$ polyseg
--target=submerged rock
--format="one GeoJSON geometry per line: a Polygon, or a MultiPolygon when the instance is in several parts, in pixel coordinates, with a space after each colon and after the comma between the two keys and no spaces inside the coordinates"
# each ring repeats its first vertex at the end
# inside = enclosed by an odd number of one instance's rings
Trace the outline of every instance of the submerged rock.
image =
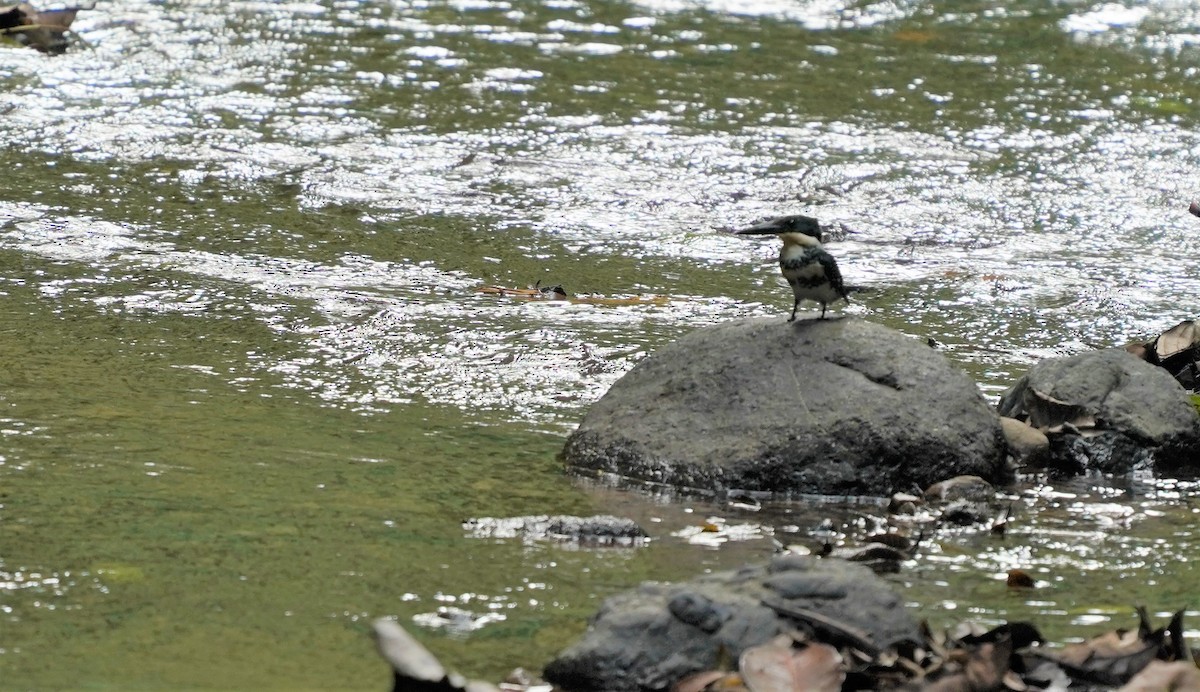
{"type": "Polygon", "coordinates": [[[914,338],[856,317],[822,320],[749,319],[700,329],[644,359],[593,405],[563,451],[567,464],[680,487],[817,493],[890,495],[895,490],[923,487],[950,476],[970,473],[995,482],[1003,476],[1004,441],[998,419],[972,381],[941,354],[914,338]]]}
{"type": "Polygon", "coordinates": [[[467,519],[462,523],[469,536],[477,538],[520,538],[527,541],[550,540],[592,546],[616,545],[625,546],[643,544],[648,535],[637,523],[630,519],[606,515],[583,517],[568,515],[535,515],[529,516],[498,518],[484,517],[467,519]]]}
{"type": "Polygon", "coordinates": [[[927,501],[950,502],[961,500],[966,500],[974,502],[988,502],[994,498],[995,490],[993,486],[985,480],[977,476],[964,475],[937,482],[925,490],[924,497],[927,501]]]}
{"type": "Polygon", "coordinates": [[[1044,465],[1048,457],[1050,445],[1049,440],[1045,433],[1032,426],[1027,422],[1008,417],[1001,416],[1001,423],[1010,457],[1016,466],[1023,467],[1044,465]]]}
{"type": "Polygon", "coordinates": [[[720,667],[722,655],[736,659],[744,650],[767,643],[777,635],[797,630],[811,631],[814,640],[838,646],[848,645],[872,655],[898,642],[921,642],[919,629],[895,593],[866,567],[835,559],[785,555],[762,565],[708,575],[681,584],[646,583],[637,589],[607,599],[582,639],[565,650],[545,668],[545,679],[568,690],[589,691],[661,690],[690,674],[720,667]]]}
{"type": "Polygon", "coordinates": [[[999,414],[1028,421],[1030,425],[1050,435],[1049,466],[1074,473],[1089,470],[1118,473],[1153,464],[1156,468],[1200,471],[1200,418],[1182,386],[1164,369],[1151,365],[1122,349],[1109,349],[1039,362],[1000,398],[999,414]]]}

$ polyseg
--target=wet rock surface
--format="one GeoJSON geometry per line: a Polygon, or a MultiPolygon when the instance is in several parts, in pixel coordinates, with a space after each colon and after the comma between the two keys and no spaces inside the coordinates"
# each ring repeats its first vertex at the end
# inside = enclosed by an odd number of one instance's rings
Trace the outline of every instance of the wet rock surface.
{"type": "Polygon", "coordinates": [[[1015,464],[1022,467],[1043,465],[1048,458],[1050,444],[1046,434],[1024,421],[1002,416],[1001,423],[1008,448],[1010,457],[1015,464]]]}
{"type": "Polygon", "coordinates": [[[1200,418],[1182,386],[1165,370],[1150,364],[1121,349],[1107,349],[1064,358],[1043,360],[1034,366],[1003,395],[998,408],[1001,415],[1027,421],[1029,425],[1048,434],[1050,444],[1047,465],[1070,473],[1090,470],[1117,473],[1152,465],[1162,470],[1200,471],[1200,418]]]}
{"type": "Polygon", "coordinates": [[[801,318],[791,324],[779,318],[742,320],[697,330],[640,362],[592,406],[562,453],[568,465],[683,487],[886,495],[896,490],[922,486],[952,476],[970,473],[995,482],[1003,476],[1004,441],[998,419],[972,381],[939,353],[922,342],[885,327],[851,317],[823,320],[801,318]]]}
{"type": "Polygon", "coordinates": [[[920,642],[919,629],[891,588],[866,567],[839,560],[784,554],[767,564],[713,574],[679,584],[644,583],[640,588],[607,599],[583,638],[564,651],[544,669],[547,680],[569,690],[622,690],[665,689],[688,674],[720,667],[722,655],[737,657],[746,649],[769,642],[774,636],[798,630],[808,632],[814,640],[873,652],[904,641],[920,642]]]}

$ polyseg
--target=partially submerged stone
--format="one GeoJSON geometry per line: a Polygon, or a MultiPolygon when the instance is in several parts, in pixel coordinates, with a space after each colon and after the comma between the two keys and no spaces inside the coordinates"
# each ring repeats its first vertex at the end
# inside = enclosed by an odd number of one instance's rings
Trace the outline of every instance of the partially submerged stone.
{"type": "Polygon", "coordinates": [[[925,490],[924,497],[927,501],[950,502],[961,500],[966,500],[974,502],[988,502],[994,498],[995,490],[992,484],[977,476],[961,475],[935,483],[925,490]]]}
{"type": "Polygon", "coordinates": [[[1028,421],[1029,425],[1050,435],[1050,464],[1057,468],[1076,472],[1090,469],[1118,473],[1142,466],[1200,472],[1200,417],[1183,387],[1164,369],[1151,365],[1122,349],[1109,349],[1038,362],[1001,397],[999,414],[1028,421]]]}
{"type": "Polygon", "coordinates": [[[563,450],[568,465],[681,487],[886,496],[897,490],[921,488],[952,475],[971,474],[996,482],[1004,476],[1004,443],[998,419],[970,379],[941,354],[921,341],[855,317],[825,320],[748,319],[699,329],[646,358],[616,383],[590,410],[563,450]]]}
{"type": "Polygon", "coordinates": [[[746,649],[770,642],[775,636],[798,630],[811,631],[812,639],[838,647],[848,646],[873,655],[901,642],[920,642],[920,631],[898,597],[884,581],[862,566],[835,559],[787,555],[775,557],[769,564],[716,573],[678,584],[645,583],[637,589],[607,598],[582,639],[569,647],[545,668],[545,679],[572,691],[606,690],[612,692],[665,689],[690,674],[720,667],[722,655],[737,659],[746,649]]]}
{"type": "Polygon", "coordinates": [[[626,546],[643,544],[648,535],[637,523],[630,519],[608,515],[581,517],[569,515],[534,515],[526,516],[498,518],[484,517],[467,519],[462,523],[469,536],[477,538],[520,538],[527,541],[547,540],[574,543],[591,546],[617,545],[626,546]]]}
{"type": "Polygon", "coordinates": [[[1009,417],[1002,416],[1000,420],[1010,456],[1015,465],[1022,467],[1036,466],[1044,464],[1048,458],[1050,443],[1046,434],[1026,422],[1009,417]]]}

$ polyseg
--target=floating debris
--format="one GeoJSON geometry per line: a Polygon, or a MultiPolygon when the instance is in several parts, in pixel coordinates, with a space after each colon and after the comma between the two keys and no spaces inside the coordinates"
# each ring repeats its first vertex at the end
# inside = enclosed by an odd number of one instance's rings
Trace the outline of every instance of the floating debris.
{"type": "Polygon", "coordinates": [[[567,300],[568,294],[560,284],[542,286],[540,280],[535,283],[534,287],[522,289],[490,285],[477,289],[481,293],[512,297],[533,298],[557,300],[567,300]]]}
{"type": "Polygon", "coordinates": [[[701,524],[684,528],[671,534],[674,537],[684,539],[688,544],[718,547],[729,541],[741,541],[756,540],[773,534],[773,530],[760,524],[748,523],[730,525],[723,517],[709,517],[701,524]]]}
{"type": "Polygon", "coordinates": [[[650,295],[620,296],[604,296],[593,294],[570,296],[561,285],[543,286],[538,282],[533,288],[512,288],[494,285],[488,285],[478,288],[477,293],[522,299],[567,301],[574,304],[588,304],[618,306],[631,305],[667,305],[672,299],[666,296],[650,295]]]}

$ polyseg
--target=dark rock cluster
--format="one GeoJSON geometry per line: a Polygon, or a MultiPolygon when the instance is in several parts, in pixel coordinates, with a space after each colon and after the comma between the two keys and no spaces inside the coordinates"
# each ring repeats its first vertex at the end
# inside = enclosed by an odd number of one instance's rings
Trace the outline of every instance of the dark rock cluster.
{"type": "Polygon", "coordinates": [[[1000,415],[1018,419],[1048,436],[1049,448],[1045,464],[1057,470],[1072,473],[1094,470],[1109,473],[1124,473],[1137,468],[1153,468],[1161,472],[1180,470],[1194,472],[1200,468],[1200,419],[1188,393],[1167,370],[1136,357],[1123,349],[1107,349],[1038,362],[1001,397],[998,408],[1000,415]]]}
{"type": "Polygon", "coordinates": [[[1140,468],[1183,474],[1200,473],[1200,416],[1181,380],[1195,372],[1200,330],[1188,321],[1136,348],[1102,350],[1040,361],[1003,395],[996,410],[987,405],[974,383],[933,347],[893,330],[853,317],[828,320],[747,319],[699,329],[641,361],[592,406],[565,446],[563,457],[569,467],[684,488],[826,494],[888,495],[959,475],[977,475],[992,483],[1005,480],[1012,469],[1121,473],[1140,468]]]}
{"type": "Polygon", "coordinates": [[[877,651],[905,642],[920,642],[920,631],[896,594],[868,568],[845,561],[783,554],[769,563],[703,576],[686,583],[670,584],[649,583],[606,600],[583,638],[563,651],[544,671],[545,679],[563,688],[577,691],[666,689],[689,674],[720,667],[722,654],[736,659],[746,649],[767,643],[778,635],[808,628],[819,640],[877,651]]]}

